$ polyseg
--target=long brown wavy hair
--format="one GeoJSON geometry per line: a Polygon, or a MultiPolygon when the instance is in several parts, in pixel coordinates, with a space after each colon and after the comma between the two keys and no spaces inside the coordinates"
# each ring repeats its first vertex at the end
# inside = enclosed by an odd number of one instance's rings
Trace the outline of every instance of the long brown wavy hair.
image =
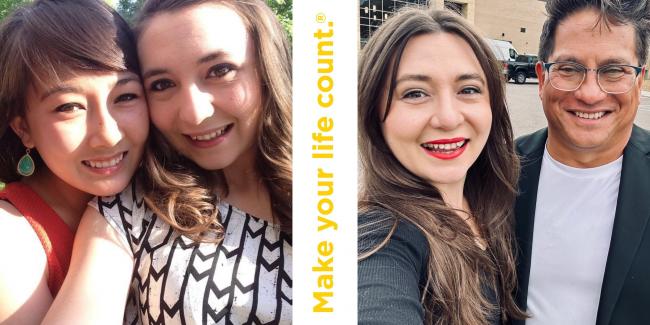
{"type": "MultiPolygon", "coordinates": [[[[363,49],[360,58],[358,107],[359,111],[359,136],[361,175],[359,205],[361,214],[381,210],[389,212],[387,218],[378,222],[391,229],[382,242],[360,251],[360,260],[368,257],[386,245],[399,222],[407,222],[416,226],[426,237],[429,247],[426,286],[423,290],[421,299],[428,323],[452,325],[482,325],[487,323],[489,315],[498,312],[505,319],[526,317],[515,304],[511,294],[516,285],[515,266],[513,251],[513,215],[512,210],[519,170],[519,162],[514,150],[512,129],[507,109],[501,70],[488,46],[477,32],[458,15],[445,11],[406,8],[389,19],[374,33],[363,49]],[[382,133],[381,125],[390,111],[391,95],[394,91],[396,75],[405,46],[413,36],[431,33],[448,33],[461,37],[472,49],[487,79],[493,120],[487,143],[474,164],[468,170],[463,192],[469,204],[472,215],[487,244],[487,250],[482,250],[476,245],[474,235],[464,220],[444,202],[438,189],[404,167],[391,152],[382,133]],[[501,309],[496,310],[486,297],[482,286],[488,285],[495,289],[501,309]],[[385,106],[385,116],[380,114],[385,106]]],[[[360,219],[359,224],[360,240],[377,230],[377,222],[360,219]]]]}
{"type": "MultiPolygon", "coordinates": [[[[280,223],[284,231],[290,233],[292,216],[291,149],[291,59],[290,48],[284,31],[274,14],[262,0],[150,0],[145,3],[138,17],[135,31],[138,36],[151,18],[163,12],[171,12],[205,3],[216,3],[227,7],[238,13],[255,45],[258,71],[261,75],[263,105],[257,135],[256,169],[261,176],[261,180],[269,191],[272,207],[273,219],[280,223]]],[[[145,172],[141,173],[139,181],[145,192],[145,202],[159,216],[184,235],[198,241],[219,242],[223,235],[223,227],[219,221],[214,188],[218,186],[228,192],[228,185],[221,171],[204,170],[170,146],[159,131],[152,127],[144,161],[145,172]]]]}

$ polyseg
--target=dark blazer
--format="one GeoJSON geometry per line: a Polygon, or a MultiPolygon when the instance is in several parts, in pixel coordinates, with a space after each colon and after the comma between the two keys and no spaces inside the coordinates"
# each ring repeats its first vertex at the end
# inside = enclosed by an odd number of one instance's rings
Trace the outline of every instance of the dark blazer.
{"type": "MultiPolygon", "coordinates": [[[[650,136],[649,132],[634,125],[630,139],[625,149],[618,197],[612,235],[598,309],[596,325],[650,325],[650,136]]],[[[535,210],[539,178],[544,148],[547,137],[547,129],[543,129],[533,134],[521,137],[516,142],[517,151],[521,157],[522,168],[519,183],[519,195],[515,204],[516,224],[516,236],[519,247],[517,259],[518,290],[516,294],[517,304],[526,311],[535,210]]],[[[512,325],[523,325],[524,321],[513,321],[512,325]]]]}

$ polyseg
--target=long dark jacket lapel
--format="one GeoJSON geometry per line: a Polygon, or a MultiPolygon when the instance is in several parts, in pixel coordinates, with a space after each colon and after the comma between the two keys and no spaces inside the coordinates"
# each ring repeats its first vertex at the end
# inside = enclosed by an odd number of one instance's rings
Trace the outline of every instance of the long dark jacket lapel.
{"type": "MultiPolygon", "coordinates": [[[[521,158],[521,172],[518,187],[518,195],[515,206],[515,230],[518,247],[517,252],[517,267],[518,289],[516,293],[516,302],[524,311],[526,310],[527,294],[531,259],[532,241],[535,211],[539,179],[543,154],[547,136],[547,130],[543,129],[535,133],[521,138],[517,140],[517,151],[521,158]]],[[[513,325],[524,324],[524,321],[513,321],[513,325]]]]}
{"type": "Polygon", "coordinates": [[[623,165],[618,198],[611,242],[605,271],[596,324],[601,325],[610,324],[615,307],[633,261],[638,254],[649,254],[649,252],[639,252],[639,248],[650,219],[650,206],[648,202],[650,197],[650,134],[646,131],[634,126],[631,138],[624,151],[623,165]]]}

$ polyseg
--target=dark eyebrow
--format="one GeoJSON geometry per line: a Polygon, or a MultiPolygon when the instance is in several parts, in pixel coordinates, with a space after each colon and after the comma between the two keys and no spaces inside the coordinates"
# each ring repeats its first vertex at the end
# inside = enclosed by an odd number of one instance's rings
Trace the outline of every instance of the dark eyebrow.
{"type": "MultiPolygon", "coordinates": [[[[405,75],[400,78],[396,81],[396,85],[397,84],[404,81],[419,81],[428,82],[432,80],[432,78],[428,76],[424,75],[416,74],[408,74],[410,75],[405,75]]],[[[456,79],[456,81],[472,80],[476,80],[480,82],[484,85],[486,81],[477,73],[466,73],[459,75],[456,79]]]]}
{"type": "Polygon", "coordinates": [[[559,56],[558,58],[552,61],[553,62],[568,62],[577,63],[581,64],[577,58],[573,56],[559,56]]]}
{"type": "Polygon", "coordinates": [[[127,84],[131,82],[140,82],[140,79],[136,77],[131,76],[127,76],[127,77],[122,78],[117,81],[116,86],[119,86],[127,84]]]}
{"type": "Polygon", "coordinates": [[[43,93],[40,100],[42,101],[46,99],[48,97],[56,93],[80,93],[83,91],[79,88],[67,85],[57,85],[43,93]]]}
{"type": "Polygon", "coordinates": [[[480,74],[476,73],[464,73],[466,74],[462,74],[456,78],[456,81],[475,80],[481,82],[481,84],[485,85],[485,81],[481,76],[480,74]]]}
{"type": "Polygon", "coordinates": [[[418,74],[409,74],[403,76],[396,80],[396,84],[399,84],[400,82],[409,81],[422,81],[427,82],[432,80],[429,76],[418,74]]]}
{"type": "Polygon", "coordinates": [[[216,59],[223,56],[224,54],[224,52],[220,51],[212,53],[211,53],[197,60],[197,64],[202,64],[216,59]]]}
{"type": "MultiPolygon", "coordinates": [[[[220,51],[213,53],[211,53],[197,60],[197,64],[204,64],[204,63],[212,61],[224,55],[224,53],[220,51]]],[[[151,77],[162,74],[169,73],[169,69],[160,68],[158,69],[153,69],[149,70],[144,73],[143,74],[143,79],[145,80],[151,77]]]]}
{"type": "MultiPolygon", "coordinates": [[[[616,64],[629,65],[633,65],[630,63],[622,58],[610,58],[598,63],[600,68],[600,66],[616,64]]],[[[553,62],[568,62],[577,63],[587,67],[582,63],[576,57],[570,56],[560,56],[553,62]]]]}
{"type": "Polygon", "coordinates": [[[168,70],[166,69],[151,69],[153,70],[149,70],[144,73],[143,74],[143,80],[145,80],[151,77],[162,74],[168,73],[168,70]]]}
{"type": "Polygon", "coordinates": [[[634,65],[621,58],[611,58],[601,62],[600,66],[617,64],[618,65],[634,65]]]}
{"type": "MultiPolygon", "coordinates": [[[[54,94],[59,93],[81,93],[84,91],[80,88],[68,85],[63,84],[61,85],[57,85],[48,90],[41,96],[40,100],[43,101],[48,97],[54,94]]],[[[138,77],[130,76],[130,75],[120,79],[116,82],[116,86],[119,86],[127,84],[131,82],[140,82],[140,79],[138,77]]]]}

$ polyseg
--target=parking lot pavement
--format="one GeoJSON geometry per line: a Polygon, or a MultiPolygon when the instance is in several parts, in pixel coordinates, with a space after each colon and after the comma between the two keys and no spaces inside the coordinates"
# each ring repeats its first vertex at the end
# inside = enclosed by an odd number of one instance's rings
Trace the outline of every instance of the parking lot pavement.
{"type": "MultiPolygon", "coordinates": [[[[548,125],[544,115],[538,93],[538,85],[536,79],[528,79],[525,84],[515,84],[511,82],[506,85],[506,95],[515,137],[531,133],[548,125]]],[[[650,130],[650,92],[644,91],[643,90],[635,122],[640,127],[650,130]]]]}

